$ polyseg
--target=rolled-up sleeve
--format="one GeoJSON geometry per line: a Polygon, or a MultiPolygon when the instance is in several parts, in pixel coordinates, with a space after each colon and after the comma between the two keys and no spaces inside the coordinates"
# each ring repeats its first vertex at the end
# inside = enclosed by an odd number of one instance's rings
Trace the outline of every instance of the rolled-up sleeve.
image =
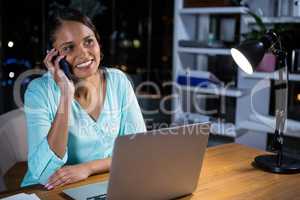
{"type": "Polygon", "coordinates": [[[121,118],[120,135],[134,134],[135,133],[145,132],[146,130],[145,122],[144,121],[141,110],[132,86],[130,82],[124,74],[123,85],[122,83],[123,88],[122,93],[123,91],[122,99],[121,118]]]}
{"type": "Polygon", "coordinates": [[[22,186],[28,185],[30,183],[39,183],[44,184],[48,182],[48,178],[58,169],[62,167],[66,162],[68,157],[67,150],[63,158],[59,158],[51,149],[48,143],[47,136],[50,129],[54,114],[51,112],[51,108],[48,90],[42,87],[42,83],[34,80],[29,86],[25,94],[25,102],[24,107],[25,111],[27,128],[28,152],[28,170],[26,175],[23,181],[22,186]]]}

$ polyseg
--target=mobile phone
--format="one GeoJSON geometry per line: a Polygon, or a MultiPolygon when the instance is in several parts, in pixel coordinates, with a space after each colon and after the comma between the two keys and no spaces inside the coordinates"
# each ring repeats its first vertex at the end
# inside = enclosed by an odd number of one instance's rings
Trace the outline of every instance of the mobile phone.
{"type": "MultiPolygon", "coordinates": [[[[62,70],[65,74],[69,80],[73,80],[72,76],[73,78],[73,76],[70,70],[70,65],[66,60],[65,58],[64,58],[60,60],[59,63],[60,69],[62,69],[62,70]]],[[[54,63],[55,59],[59,56],[57,55],[58,56],[54,56],[52,60],[52,63],[54,63]]]]}
{"type": "Polygon", "coordinates": [[[72,74],[70,70],[70,66],[68,62],[67,62],[65,58],[64,58],[59,61],[59,65],[62,70],[65,74],[69,80],[72,80],[72,74]]]}

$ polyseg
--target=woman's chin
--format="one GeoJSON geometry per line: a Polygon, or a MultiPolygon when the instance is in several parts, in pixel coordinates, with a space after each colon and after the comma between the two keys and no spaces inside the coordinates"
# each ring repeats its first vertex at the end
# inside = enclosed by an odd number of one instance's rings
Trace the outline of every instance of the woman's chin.
{"type": "Polygon", "coordinates": [[[80,79],[84,79],[89,77],[95,75],[95,74],[98,70],[98,68],[94,67],[86,67],[84,68],[76,68],[75,75],[80,79]]]}

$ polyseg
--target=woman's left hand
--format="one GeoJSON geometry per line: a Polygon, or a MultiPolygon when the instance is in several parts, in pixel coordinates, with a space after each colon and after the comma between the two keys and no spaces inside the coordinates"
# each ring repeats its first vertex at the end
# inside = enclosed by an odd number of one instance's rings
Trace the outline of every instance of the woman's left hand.
{"type": "Polygon", "coordinates": [[[91,175],[91,171],[88,165],[86,164],[79,164],[75,165],[65,166],[56,171],[48,180],[48,183],[44,186],[49,190],[50,190],[57,187],[76,182],[83,180],[87,178],[91,175]]]}

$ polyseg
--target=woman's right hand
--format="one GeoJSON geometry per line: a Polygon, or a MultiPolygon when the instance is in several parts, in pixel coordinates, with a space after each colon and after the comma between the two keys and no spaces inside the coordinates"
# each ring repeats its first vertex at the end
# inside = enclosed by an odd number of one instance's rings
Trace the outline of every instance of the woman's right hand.
{"type": "Polygon", "coordinates": [[[69,96],[73,98],[75,90],[75,88],[73,82],[68,79],[64,72],[60,69],[59,65],[59,61],[65,57],[66,56],[61,55],[57,56],[59,51],[53,48],[49,51],[43,61],[47,69],[49,70],[60,89],[63,96],[69,96]],[[56,57],[54,61],[55,62],[52,62],[54,57],[56,57]]]}

